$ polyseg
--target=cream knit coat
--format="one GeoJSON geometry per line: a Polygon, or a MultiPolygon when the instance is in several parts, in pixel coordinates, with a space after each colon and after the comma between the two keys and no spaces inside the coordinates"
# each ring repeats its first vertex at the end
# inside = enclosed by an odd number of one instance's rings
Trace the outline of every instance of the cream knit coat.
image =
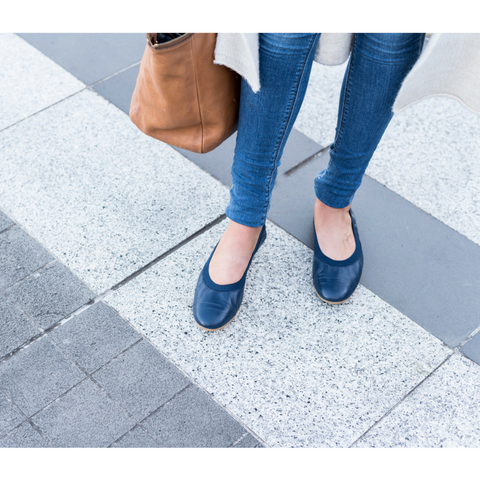
{"type": "MultiPolygon", "coordinates": [[[[452,98],[476,113],[480,113],[480,34],[433,34],[429,40],[420,57],[404,81],[393,106],[393,112],[397,112],[428,97],[437,96],[444,96],[452,98]]],[[[215,63],[224,65],[234,70],[246,80],[255,92],[260,90],[258,46],[258,33],[240,34],[218,34],[215,52],[215,63]]],[[[350,53],[353,38],[353,34],[345,33],[338,34],[324,33],[320,38],[315,54],[315,61],[327,65],[338,65],[344,63],[350,53]]]]}

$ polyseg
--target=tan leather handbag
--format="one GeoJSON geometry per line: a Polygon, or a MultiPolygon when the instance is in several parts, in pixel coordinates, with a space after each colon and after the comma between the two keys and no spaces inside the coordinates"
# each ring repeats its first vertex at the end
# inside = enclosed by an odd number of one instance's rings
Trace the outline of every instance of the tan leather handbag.
{"type": "Polygon", "coordinates": [[[240,78],[233,70],[213,63],[216,38],[216,33],[189,33],[165,43],[156,44],[156,33],[149,33],[130,107],[130,118],[137,127],[146,134],[171,145],[198,153],[206,153],[214,149],[236,131],[238,120],[238,109],[240,97],[240,78]]]}

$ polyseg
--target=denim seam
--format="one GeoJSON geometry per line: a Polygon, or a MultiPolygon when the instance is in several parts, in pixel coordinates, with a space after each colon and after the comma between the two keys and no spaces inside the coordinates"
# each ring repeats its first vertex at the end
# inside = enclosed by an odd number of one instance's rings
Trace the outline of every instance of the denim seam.
{"type": "Polygon", "coordinates": [[[350,85],[351,73],[354,67],[355,53],[355,42],[356,38],[354,33],[351,54],[350,65],[348,69],[347,79],[345,85],[344,102],[342,110],[340,126],[336,137],[332,147],[331,151],[336,153],[339,142],[344,129],[345,117],[347,113],[349,100],[349,89],[350,85]]]}
{"type": "Polygon", "coordinates": [[[317,35],[315,35],[312,40],[309,46],[307,55],[305,56],[304,61],[300,69],[300,73],[298,77],[289,112],[285,123],[284,124],[282,133],[281,133],[274,157],[274,161],[273,166],[270,172],[268,180],[268,189],[266,197],[267,201],[266,203],[265,212],[263,216],[263,223],[265,224],[267,217],[270,201],[269,201],[271,194],[271,186],[273,174],[277,168],[277,164],[279,151],[283,142],[296,102],[298,95],[298,90],[305,71],[305,67],[307,60],[311,53],[314,44],[317,38],[317,35]]]}

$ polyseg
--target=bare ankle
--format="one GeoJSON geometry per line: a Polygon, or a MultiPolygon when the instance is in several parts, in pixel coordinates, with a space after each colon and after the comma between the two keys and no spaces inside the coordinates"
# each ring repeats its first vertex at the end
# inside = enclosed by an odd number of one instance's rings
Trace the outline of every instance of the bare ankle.
{"type": "Polygon", "coordinates": [[[247,227],[231,220],[219,243],[211,260],[209,271],[211,277],[214,282],[220,284],[229,284],[238,281],[242,276],[247,267],[259,237],[262,227],[247,227]]]}

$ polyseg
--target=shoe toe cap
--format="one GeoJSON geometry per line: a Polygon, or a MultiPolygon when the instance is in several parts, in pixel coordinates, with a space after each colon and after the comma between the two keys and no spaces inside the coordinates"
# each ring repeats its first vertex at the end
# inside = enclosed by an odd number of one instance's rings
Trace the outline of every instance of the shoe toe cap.
{"type": "Polygon", "coordinates": [[[193,314],[197,324],[204,328],[211,330],[215,330],[221,328],[233,319],[236,313],[236,309],[228,308],[224,303],[223,305],[215,302],[201,301],[194,304],[193,314]]]}

